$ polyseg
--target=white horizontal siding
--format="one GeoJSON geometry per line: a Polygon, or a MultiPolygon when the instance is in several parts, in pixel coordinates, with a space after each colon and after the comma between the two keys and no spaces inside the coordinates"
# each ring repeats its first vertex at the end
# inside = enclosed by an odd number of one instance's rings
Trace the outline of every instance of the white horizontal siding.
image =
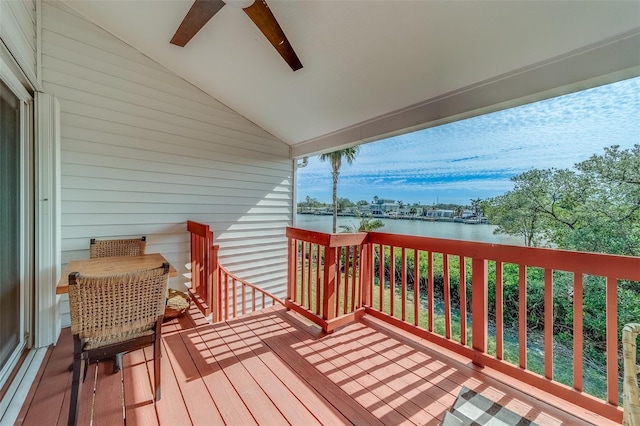
{"type": "Polygon", "coordinates": [[[293,168],[288,146],[230,109],[75,13],[63,3],[45,1],[43,5],[42,52],[43,88],[58,98],[61,110],[62,262],[88,257],[89,238],[115,238],[147,235],[147,251],[163,253],[180,273],[170,284],[179,289],[184,282],[190,247],[185,221],[194,220],[211,225],[220,246],[220,259],[232,272],[280,296],[285,294],[287,243],[283,229],[291,223],[293,168]]]}
{"type": "Polygon", "coordinates": [[[33,84],[37,81],[36,72],[36,56],[37,52],[36,43],[36,0],[0,0],[0,38],[7,46],[23,71],[33,84]]]}

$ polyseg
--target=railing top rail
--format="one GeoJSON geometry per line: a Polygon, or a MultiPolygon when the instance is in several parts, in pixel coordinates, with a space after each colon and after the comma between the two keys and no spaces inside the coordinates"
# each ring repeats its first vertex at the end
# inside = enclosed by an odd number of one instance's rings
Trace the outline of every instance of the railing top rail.
{"type": "Polygon", "coordinates": [[[212,232],[210,229],[209,225],[204,224],[192,221],[187,221],[187,229],[189,233],[195,234],[204,238],[212,238],[212,232]]]}
{"type": "Polygon", "coordinates": [[[544,248],[537,248],[445,239],[374,232],[369,232],[368,237],[369,243],[395,246],[456,255],[467,257],[497,261],[578,273],[601,276],[614,276],[619,279],[640,281],[640,257],[625,256],[596,253],[581,252],[544,248]]]}
{"type": "Polygon", "coordinates": [[[287,227],[286,232],[286,236],[294,239],[318,244],[323,246],[332,247],[339,247],[359,245],[367,242],[368,234],[366,233],[350,233],[330,234],[313,231],[290,227],[287,227]]]}

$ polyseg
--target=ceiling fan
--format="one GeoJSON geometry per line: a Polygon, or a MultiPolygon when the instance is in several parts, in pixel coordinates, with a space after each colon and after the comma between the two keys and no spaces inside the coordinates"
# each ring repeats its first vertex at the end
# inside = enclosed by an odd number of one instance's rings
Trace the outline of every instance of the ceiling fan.
{"type": "MultiPolygon", "coordinates": [[[[243,9],[244,11],[274,47],[291,68],[294,72],[303,67],[296,54],[265,0],[255,0],[251,5],[243,9]]],[[[226,3],[221,0],[196,0],[185,17],[171,40],[172,44],[184,47],[195,35],[226,3]]]]}

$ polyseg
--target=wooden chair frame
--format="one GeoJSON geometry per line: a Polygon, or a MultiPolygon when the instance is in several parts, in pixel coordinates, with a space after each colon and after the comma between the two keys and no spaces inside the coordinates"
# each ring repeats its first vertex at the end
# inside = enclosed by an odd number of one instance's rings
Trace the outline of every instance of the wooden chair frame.
{"type": "Polygon", "coordinates": [[[164,263],[161,267],[149,270],[102,276],[81,275],[77,272],[69,274],[69,291],[71,318],[71,328],[74,344],[72,385],[68,424],[75,425],[77,421],[78,399],[81,389],[80,371],[84,360],[84,377],[89,363],[153,345],[155,401],[160,400],[161,394],[160,371],[161,343],[161,326],[163,317],[169,271],[169,263],[164,263]],[[126,310],[128,319],[123,319],[126,310]],[[101,313],[101,304],[105,306],[101,313]]]}

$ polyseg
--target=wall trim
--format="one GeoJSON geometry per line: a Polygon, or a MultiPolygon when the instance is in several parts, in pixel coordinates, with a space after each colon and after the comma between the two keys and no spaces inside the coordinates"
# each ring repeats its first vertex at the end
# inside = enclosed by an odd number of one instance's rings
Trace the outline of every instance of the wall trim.
{"type": "Polygon", "coordinates": [[[37,92],[36,97],[36,201],[36,261],[35,334],[34,346],[41,347],[56,343],[61,330],[58,297],[55,293],[55,288],[60,275],[61,255],[60,188],[60,108],[58,100],[53,95],[37,92]]]}

